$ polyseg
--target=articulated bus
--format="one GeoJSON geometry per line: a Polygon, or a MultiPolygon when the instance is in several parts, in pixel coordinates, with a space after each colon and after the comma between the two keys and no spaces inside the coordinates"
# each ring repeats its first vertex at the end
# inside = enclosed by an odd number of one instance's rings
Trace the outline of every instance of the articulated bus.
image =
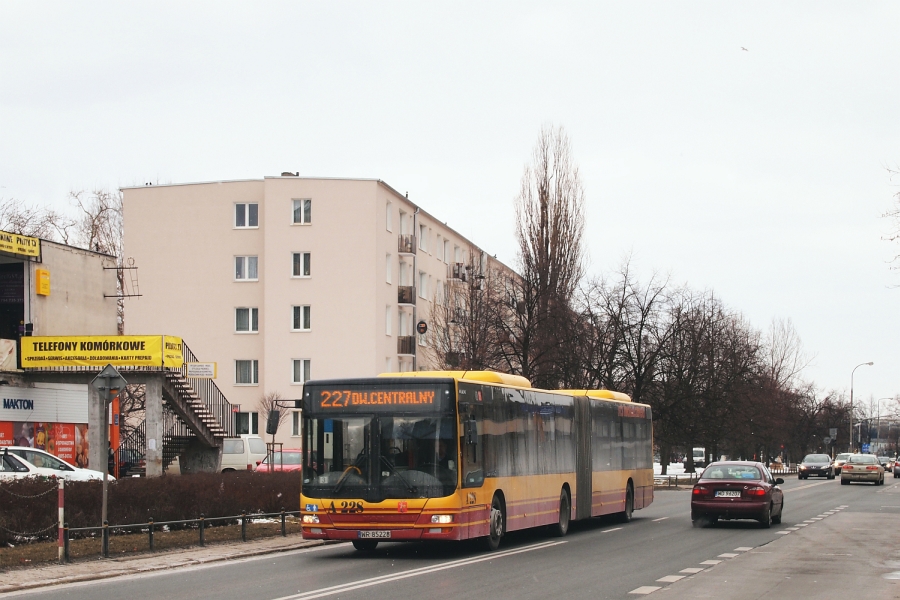
{"type": "Polygon", "coordinates": [[[628,522],[634,510],[648,506],[653,501],[652,428],[650,406],[632,403],[627,395],[605,390],[534,390],[526,378],[485,371],[387,373],[376,378],[308,381],[302,399],[304,466],[300,501],[303,538],[350,540],[359,551],[372,551],[380,541],[462,540],[482,537],[488,549],[496,549],[505,532],[549,525],[557,535],[566,535],[570,521],[615,513],[628,522]]]}

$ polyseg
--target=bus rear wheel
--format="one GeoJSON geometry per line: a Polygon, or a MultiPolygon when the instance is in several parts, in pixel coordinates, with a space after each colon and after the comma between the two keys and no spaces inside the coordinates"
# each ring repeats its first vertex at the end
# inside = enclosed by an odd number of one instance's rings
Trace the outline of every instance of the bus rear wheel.
{"type": "Polygon", "coordinates": [[[566,535],[569,527],[571,514],[571,502],[568,490],[564,487],[561,492],[558,523],[552,527],[554,535],[561,537],[566,535]]]}
{"type": "Polygon", "coordinates": [[[631,521],[633,517],[634,497],[633,484],[629,481],[627,485],[624,511],[617,514],[620,522],[626,523],[631,521]]]}
{"type": "Polygon", "coordinates": [[[352,543],[354,547],[357,551],[366,552],[371,552],[375,550],[379,542],[375,540],[369,540],[363,539],[361,540],[353,540],[352,543]]]}
{"type": "Polygon", "coordinates": [[[494,551],[498,549],[505,530],[505,516],[502,502],[499,496],[495,494],[492,500],[490,512],[489,524],[490,530],[489,535],[484,538],[487,551],[494,551]]]}

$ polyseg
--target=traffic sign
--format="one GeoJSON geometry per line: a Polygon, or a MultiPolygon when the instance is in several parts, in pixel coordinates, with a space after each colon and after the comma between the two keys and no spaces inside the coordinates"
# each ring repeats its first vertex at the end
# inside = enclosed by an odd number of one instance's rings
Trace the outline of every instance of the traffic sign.
{"type": "Polygon", "coordinates": [[[416,329],[419,334],[423,335],[427,332],[428,328],[427,323],[424,321],[419,321],[416,326],[416,329]]]}
{"type": "Polygon", "coordinates": [[[836,428],[830,428],[829,430],[829,434],[831,438],[835,438],[837,437],[838,429],[836,428]]]}
{"type": "Polygon", "coordinates": [[[864,444],[862,444],[862,453],[868,453],[870,449],[870,444],[866,443],[864,444]]]}
{"type": "Polygon", "coordinates": [[[826,444],[826,445],[831,443],[832,439],[831,437],[825,437],[823,440],[824,444],[826,444]]]}
{"type": "Polygon", "coordinates": [[[110,363],[90,382],[92,386],[102,392],[105,392],[110,395],[105,400],[110,401],[112,396],[111,391],[123,389],[127,384],[125,380],[121,375],[118,370],[114,368],[110,363]]]}

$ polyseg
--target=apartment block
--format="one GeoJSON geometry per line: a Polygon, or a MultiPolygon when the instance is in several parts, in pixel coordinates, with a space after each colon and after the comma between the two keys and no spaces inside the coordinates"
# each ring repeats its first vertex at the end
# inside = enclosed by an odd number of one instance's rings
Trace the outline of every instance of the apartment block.
{"type": "MultiPolygon", "coordinates": [[[[133,259],[139,273],[141,297],[127,301],[124,330],[129,334],[166,332],[180,337],[199,360],[218,363],[217,386],[238,409],[235,415],[240,431],[265,433],[265,425],[257,414],[260,397],[275,392],[285,399],[299,399],[306,379],[370,376],[383,372],[429,368],[424,348],[429,337],[416,335],[416,323],[429,320],[430,307],[446,284],[465,279],[465,269],[473,250],[479,261],[494,261],[472,243],[380,180],[310,178],[288,175],[259,179],[124,188],[125,256],[133,259]]],[[[279,430],[278,438],[287,448],[299,443],[299,418],[293,413],[279,430]]]]}

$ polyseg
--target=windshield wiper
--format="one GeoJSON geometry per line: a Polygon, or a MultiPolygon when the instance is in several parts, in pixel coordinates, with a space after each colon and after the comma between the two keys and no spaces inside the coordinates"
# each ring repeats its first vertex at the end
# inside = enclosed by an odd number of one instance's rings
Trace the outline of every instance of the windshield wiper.
{"type": "Polygon", "coordinates": [[[389,460],[385,457],[381,455],[381,461],[388,467],[389,471],[396,475],[406,486],[408,492],[414,496],[418,494],[417,488],[409,483],[389,460]]]}

